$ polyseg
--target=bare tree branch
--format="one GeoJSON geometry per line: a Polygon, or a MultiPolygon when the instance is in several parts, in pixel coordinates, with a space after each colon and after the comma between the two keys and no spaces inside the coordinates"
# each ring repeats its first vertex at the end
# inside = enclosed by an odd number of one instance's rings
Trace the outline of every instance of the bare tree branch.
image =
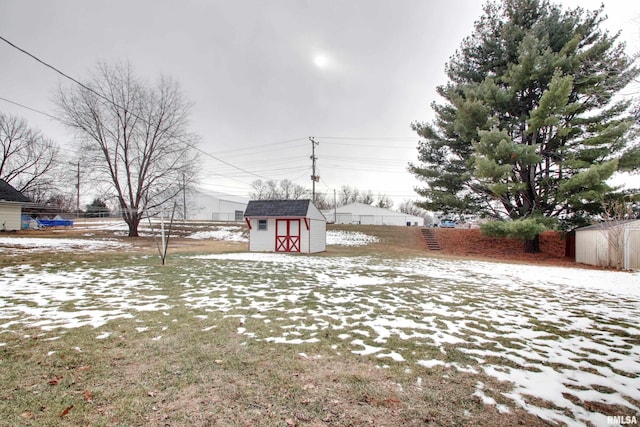
{"type": "Polygon", "coordinates": [[[42,136],[40,132],[31,128],[25,120],[21,118],[0,113],[0,177],[33,200],[37,202],[55,187],[59,150],[53,141],[42,136]]]}

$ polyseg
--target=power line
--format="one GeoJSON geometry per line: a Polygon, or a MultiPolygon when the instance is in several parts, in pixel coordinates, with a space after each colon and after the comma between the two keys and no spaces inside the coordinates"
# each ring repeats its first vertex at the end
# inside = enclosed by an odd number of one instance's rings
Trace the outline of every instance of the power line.
{"type": "Polygon", "coordinates": [[[316,137],[319,139],[323,139],[346,140],[377,140],[400,141],[410,141],[419,140],[419,138],[411,137],[384,137],[380,136],[366,137],[348,137],[326,136],[316,137]]]}
{"type": "Polygon", "coordinates": [[[257,148],[261,148],[272,147],[272,146],[288,144],[294,142],[306,140],[305,136],[298,138],[294,138],[282,141],[278,141],[269,143],[261,144],[256,144],[256,145],[239,148],[221,151],[216,152],[216,154],[225,154],[234,153],[251,150],[251,151],[255,152],[257,148]]]}
{"type": "Polygon", "coordinates": [[[309,173],[309,169],[307,168],[303,173],[295,178],[291,179],[292,182],[295,182],[301,179],[309,173]]]}
{"type": "Polygon", "coordinates": [[[335,189],[326,183],[326,181],[322,178],[320,179],[321,181],[325,186],[326,187],[330,190],[335,191],[335,189]]]}
{"type": "MultiPolygon", "coordinates": [[[[51,118],[59,122],[64,123],[63,119],[29,106],[0,96],[0,100],[6,102],[51,118]]],[[[257,170],[252,172],[247,171],[242,174],[248,173],[261,178],[271,180],[258,174],[258,173],[273,172],[295,171],[305,169],[304,167],[296,166],[297,167],[279,168],[270,168],[257,170]]],[[[230,173],[212,172],[205,170],[205,176],[215,176],[227,179],[246,185],[249,185],[245,182],[240,180],[235,176],[230,173]]],[[[191,147],[206,155],[212,157],[229,165],[235,170],[245,171],[245,169],[222,160],[211,154],[197,147],[191,147]]],[[[272,166],[279,164],[289,164],[291,159],[297,159],[300,157],[288,157],[269,164],[272,166]]],[[[264,145],[271,146],[302,140],[303,137],[289,140],[273,142],[264,145]]],[[[59,149],[75,154],[77,151],[57,145],[59,149]]],[[[264,160],[252,162],[249,164],[264,165],[264,160]]]]}
{"type": "MultiPolygon", "coordinates": [[[[385,148],[387,149],[392,148],[395,150],[399,149],[410,150],[416,150],[416,146],[392,146],[388,145],[368,144],[341,143],[337,142],[331,142],[323,141],[323,143],[331,145],[348,146],[366,148],[385,148]]],[[[416,138],[415,142],[417,143],[420,141],[416,138]]]]}
{"type": "Polygon", "coordinates": [[[252,158],[244,162],[238,163],[243,165],[243,167],[258,166],[264,167],[266,166],[289,165],[294,161],[300,161],[304,160],[308,156],[291,156],[281,157],[279,152],[273,152],[279,156],[273,159],[268,160],[263,157],[256,159],[252,158]]]}
{"type": "MultiPolygon", "coordinates": [[[[145,123],[149,123],[147,120],[121,106],[111,99],[100,93],[38,57],[1,36],[1,40],[46,67],[109,103],[117,108],[125,111],[145,123]]],[[[319,138],[333,140],[326,142],[327,144],[363,147],[386,148],[392,148],[387,145],[346,143],[333,141],[407,141],[419,142],[419,138],[395,137],[346,137],[326,136],[319,138]]],[[[271,179],[225,160],[198,147],[193,143],[182,140],[186,145],[212,159],[244,174],[263,179],[271,179]]],[[[291,143],[302,140],[304,138],[295,138],[290,140],[280,141],[232,150],[227,150],[220,153],[237,153],[248,150],[259,151],[255,148],[264,148],[291,143]]],[[[0,98],[4,101],[38,113],[64,123],[63,119],[5,98],[0,98]]],[[[315,147],[319,142],[311,138],[312,142],[312,157],[313,162],[312,173],[313,187],[317,181],[315,147]]],[[[376,163],[391,166],[390,160],[366,159],[359,159],[364,163],[374,164],[376,163]]],[[[271,172],[300,169],[298,168],[275,168],[271,169],[263,169],[259,172],[271,172]]],[[[225,178],[244,183],[227,174],[226,176],[220,175],[225,178]]],[[[404,147],[391,147],[395,149],[416,149],[412,147],[404,147]]],[[[351,167],[348,169],[369,171],[372,169],[359,169],[351,167]]],[[[374,169],[378,172],[385,172],[378,169],[374,169]]],[[[170,133],[174,138],[178,137],[170,133]]]]}
{"type": "Polygon", "coordinates": [[[29,107],[20,103],[13,101],[3,97],[0,97],[0,101],[1,100],[6,102],[20,107],[40,114],[46,116],[55,120],[60,121],[60,119],[59,118],[47,113],[31,107],[29,107]]]}
{"type": "Polygon", "coordinates": [[[318,137],[318,139],[322,139],[325,144],[341,146],[347,146],[365,148],[385,148],[387,149],[392,148],[395,150],[401,149],[406,150],[416,150],[416,144],[420,143],[420,138],[414,137],[414,138],[382,137],[318,137]],[[352,142],[338,142],[341,141],[387,141],[392,143],[399,142],[413,142],[414,144],[410,146],[391,144],[367,144],[352,142]]]}
{"type": "MultiPolygon", "coordinates": [[[[256,170],[249,172],[245,169],[235,165],[231,165],[229,162],[223,161],[229,164],[232,169],[243,171],[243,174],[249,173],[255,176],[262,177],[258,173],[272,172],[271,173],[290,171],[303,170],[307,168],[301,166],[291,167],[268,168],[256,170]]],[[[377,164],[389,166],[396,164],[404,164],[404,161],[400,161],[370,158],[358,158],[358,166],[365,164],[375,165],[377,164]]],[[[2,97],[0,97],[0,100],[29,110],[53,119],[62,123],[63,120],[55,116],[24,104],[2,97]]],[[[365,171],[375,171],[379,173],[402,173],[394,169],[391,171],[378,168],[368,168],[348,166],[341,166],[337,164],[328,165],[335,169],[365,171]]],[[[222,172],[207,172],[205,169],[205,174],[209,176],[215,176],[228,179],[246,185],[245,181],[237,180],[238,176],[230,173],[223,174],[222,172]]],[[[292,160],[298,159],[300,156],[289,156],[269,163],[272,167],[281,164],[288,164],[292,160]]],[[[296,138],[288,140],[253,146],[254,147],[262,147],[280,145],[302,140],[300,138],[296,138]]],[[[326,156],[326,158],[338,162],[342,161],[349,162],[348,159],[337,156],[326,156]]],[[[263,165],[265,160],[259,160],[248,163],[248,165],[263,165]]],[[[77,151],[65,147],[59,146],[60,149],[73,153],[77,151]]],[[[209,153],[194,146],[199,151],[218,160],[217,158],[209,153]]],[[[292,181],[297,181],[308,172],[303,172],[303,174],[292,181]]],[[[327,183],[323,181],[326,186],[330,188],[327,183]]],[[[252,147],[248,147],[244,149],[249,149],[252,147]]]]}
{"type": "Polygon", "coordinates": [[[344,156],[328,155],[322,158],[330,160],[341,162],[346,162],[351,163],[356,160],[359,163],[363,163],[380,164],[394,166],[392,165],[397,165],[406,164],[408,160],[402,159],[379,158],[373,157],[360,157],[357,152],[354,156],[348,157],[344,156]]]}
{"type": "MultiPolygon", "coordinates": [[[[253,175],[259,178],[270,179],[262,176],[261,176],[232,164],[213,155],[207,152],[192,144],[184,142],[189,146],[205,155],[214,159],[233,168],[241,171],[247,174],[253,175]]],[[[29,110],[43,115],[53,119],[59,122],[64,124],[64,120],[60,118],[39,110],[9,99],[0,96],[0,100],[29,110]]],[[[73,150],[59,146],[60,149],[71,152],[77,152],[73,150]]],[[[115,107],[121,108],[123,107],[119,107],[114,103],[115,107]]],[[[237,181],[242,183],[242,181],[237,181]]]]}
{"type": "MultiPolygon", "coordinates": [[[[119,109],[121,109],[126,112],[145,123],[150,124],[147,120],[128,110],[107,97],[53,66],[1,36],[0,39],[14,48],[33,59],[39,63],[52,70],[102,99],[119,109]]],[[[211,154],[195,146],[195,144],[182,140],[186,145],[215,160],[253,176],[264,179],[269,179],[234,165],[211,154]]],[[[63,123],[65,122],[58,118],[55,118],[63,123]]],[[[175,134],[171,136],[177,138],[175,134]]]]}
{"type": "MultiPolygon", "coordinates": [[[[42,60],[24,49],[16,45],[0,35],[0,40],[3,41],[24,54],[30,57],[41,64],[80,86],[117,107],[127,111],[126,109],[120,106],[102,94],[89,87],[55,67],[42,60]]],[[[137,118],[143,120],[133,113],[130,113],[137,118]]]]}

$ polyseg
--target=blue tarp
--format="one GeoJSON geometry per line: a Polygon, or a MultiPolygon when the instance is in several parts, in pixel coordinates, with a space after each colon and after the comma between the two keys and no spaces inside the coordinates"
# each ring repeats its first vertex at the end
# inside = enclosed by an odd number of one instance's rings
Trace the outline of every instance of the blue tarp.
{"type": "Polygon", "coordinates": [[[42,226],[45,227],[70,226],[73,226],[73,220],[54,219],[54,220],[37,219],[36,221],[42,226]]]}
{"type": "Polygon", "coordinates": [[[35,219],[28,215],[22,214],[22,228],[25,229],[32,228],[53,227],[57,227],[64,226],[68,227],[73,226],[73,220],[66,220],[61,218],[49,219],[44,219],[37,218],[35,219]]]}

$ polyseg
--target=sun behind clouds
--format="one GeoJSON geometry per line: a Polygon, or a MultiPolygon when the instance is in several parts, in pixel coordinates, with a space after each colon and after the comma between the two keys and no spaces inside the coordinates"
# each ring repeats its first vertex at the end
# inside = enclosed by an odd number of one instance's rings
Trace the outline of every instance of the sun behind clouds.
{"type": "Polygon", "coordinates": [[[324,54],[319,53],[314,55],[313,60],[314,65],[319,68],[326,68],[330,66],[330,60],[328,56],[324,54]]]}

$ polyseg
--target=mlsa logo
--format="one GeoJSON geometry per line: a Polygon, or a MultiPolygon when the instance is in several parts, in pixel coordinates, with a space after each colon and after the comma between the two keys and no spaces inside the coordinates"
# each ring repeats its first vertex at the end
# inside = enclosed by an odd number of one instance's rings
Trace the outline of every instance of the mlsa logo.
{"type": "Polygon", "coordinates": [[[636,416],[607,416],[607,424],[612,425],[636,425],[638,424],[636,416]]]}

